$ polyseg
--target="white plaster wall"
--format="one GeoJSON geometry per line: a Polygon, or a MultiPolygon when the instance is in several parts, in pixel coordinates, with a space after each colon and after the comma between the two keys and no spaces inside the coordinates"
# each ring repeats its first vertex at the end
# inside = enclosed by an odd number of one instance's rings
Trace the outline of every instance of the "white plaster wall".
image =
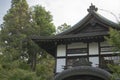
{"type": "Polygon", "coordinates": [[[57,59],[56,72],[57,73],[61,72],[65,69],[63,69],[65,65],[66,61],[66,59],[64,58],[60,59],[57,59]]]}
{"type": "Polygon", "coordinates": [[[81,48],[87,48],[87,43],[73,43],[68,45],[68,49],[81,48]]]}
{"type": "Polygon", "coordinates": [[[94,43],[96,42],[92,43],[89,43],[89,55],[99,54],[99,52],[98,43],[94,43]]]}
{"type": "Polygon", "coordinates": [[[87,53],[83,53],[85,54],[69,54],[66,56],[80,56],[87,55],[87,53]]]}
{"type": "Polygon", "coordinates": [[[58,45],[57,48],[57,57],[66,56],[66,45],[58,45]]]}
{"type": "Polygon", "coordinates": [[[98,67],[99,65],[99,58],[97,57],[91,57],[90,56],[89,61],[92,62],[92,67],[98,67]]]}

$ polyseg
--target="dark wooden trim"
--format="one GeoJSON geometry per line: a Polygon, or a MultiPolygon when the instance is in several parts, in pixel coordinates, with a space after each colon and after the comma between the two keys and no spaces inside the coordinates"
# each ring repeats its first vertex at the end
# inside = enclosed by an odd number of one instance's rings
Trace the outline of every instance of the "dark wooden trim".
{"type": "Polygon", "coordinates": [[[60,56],[55,58],[59,59],[62,58],[66,58],[66,56],[60,56]]]}
{"type": "MultiPolygon", "coordinates": [[[[94,57],[99,56],[97,57],[106,56],[115,56],[119,55],[119,53],[113,54],[114,53],[108,54],[100,54],[100,50],[99,49],[98,54],[88,55],[84,55],[72,56],[67,56],[67,58],[72,58],[85,57],[94,57]]],[[[60,58],[64,58],[66,57],[62,57],[60,58]]],[[[98,45],[99,46],[99,42],[98,45]]],[[[98,48],[99,48],[100,47],[98,47],[98,48]]]]}
{"type": "Polygon", "coordinates": [[[57,64],[57,51],[56,49],[55,60],[55,65],[54,74],[56,74],[57,64]]]}
{"type": "Polygon", "coordinates": [[[56,44],[55,56],[55,68],[54,73],[56,76],[57,71],[56,73],[57,65],[57,46],[56,44]]]}
{"type": "Polygon", "coordinates": [[[99,68],[100,66],[100,62],[101,60],[100,55],[101,57],[100,52],[100,42],[98,42],[98,52],[99,58],[98,56],[99,60],[99,68]]]}
{"type": "Polygon", "coordinates": [[[67,52],[68,48],[68,44],[66,44],[66,60],[65,67],[67,65],[67,61],[68,57],[67,52]]]}
{"type": "Polygon", "coordinates": [[[89,43],[87,43],[87,55],[88,57],[87,58],[89,62],[89,43]]]}
{"type": "Polygon", "coordinates": [[[84,54],[88,53],[88,51],[87,47],[85,48],[77,48],[71,49],[67,49],[67,52],[65,53],[70,54],[84,54]],[[74,53],[69,53],[72,52],[74,53]]]}

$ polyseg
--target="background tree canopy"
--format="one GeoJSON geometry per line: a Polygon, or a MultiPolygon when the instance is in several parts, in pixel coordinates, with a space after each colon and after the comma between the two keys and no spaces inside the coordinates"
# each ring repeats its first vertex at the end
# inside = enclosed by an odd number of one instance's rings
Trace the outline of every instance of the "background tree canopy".
{"type": "MultiPolygon", "coordinates": [[[[107,37],[107,39],[110,45],[111,44],[113,46],[115,46],[114,51],[119,51],[120,53],[120,31],[114,30],[115,29],[110,29],[110,35],[111,36],[107,37]]],[[[120,80],[120,65],[109,65],[110,68],[113,73],[112,80],[117,80],[119,78],[120,80]]],[[[120,54],[119,55],[120,57],[120,54]]]]}
{"type": "Polygon", "coordinates": [[[4,17],[4,21],[2,25],[1,24],[0,39],[0,53],[1,51],[0,58],[0,80],[41,80],[52,80],[53,74],[54,59],[43,50],[37,46],[34,42],[29,39],[28,36],[35,35],[46,36],[53,35],[55,32],[55,27],[53,23],[52,22],[52,16],[49,11],[46,11],[44,7],[37,5],[33,7],[29,8],[28,4],[27,4],[26,0],[12,0],[11,3],[11,7],[7,13],[4,17]],[[26,37],[28,41],[27,42],[23,42],[23,41],[26,37]]]}
{"type": "Polygon", "coordinates": [[[58,34],[72,27],[70,26],[72,25],[68,25],[65,23],[57,27],[56,33],[58,34]]]}

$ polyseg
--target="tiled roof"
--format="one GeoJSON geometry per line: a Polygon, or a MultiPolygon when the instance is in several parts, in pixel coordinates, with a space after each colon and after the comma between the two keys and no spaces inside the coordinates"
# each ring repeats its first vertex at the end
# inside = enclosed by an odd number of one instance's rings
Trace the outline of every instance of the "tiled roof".
{"type": "Polygon", "coordinates": [[[92,4],[88,10],[88,12],[89,12],[87,16],[86,16],[71,28],[67,30],[66,31],[59,34],[53,36],[49,36],[45,37],[41,36],[37,35],[39,36],[31,36],[31,39],[37,43],[37,44],[40,43],[39,46],[46,50],[48,52],[52,55],[55,56],[55,49],[53,48],[56,48],[56,42],[64,42],[62,41],[66,42],[64,41],[68,42],[68,40],[74,41],[78,40],[81,41],[85,41],[81,39],[87,39],[87,40],[91,38],[95,38],[100,36],[105,37],[103,36],[109,35],[109,28],[113,28],[119,30],[120,30],[120,26],[118,24],[111,21],[102,16],[96,12],[99,9],[95,8],[94,4],[93,6],[92,4]],[[102,28],[102,32],[100,29],[100,31],[86,32],[88,31],[84,32],[80,32],[85,28],[90,28],[91,26],[91,30],[96,28],[93,28],[96,26],[99,26],[96,30],[101,27],[102,28]],[[49,45],[53,47],[48,47],[44,46],[44,43],[51,44],[49,45]],[[94,26],[93,22],[94,23],[97,25],[94,26]],[[105,31],[104,29],[105,27],[105,31]],[[77,30],[77,34],[76,32],[77,30]]]}

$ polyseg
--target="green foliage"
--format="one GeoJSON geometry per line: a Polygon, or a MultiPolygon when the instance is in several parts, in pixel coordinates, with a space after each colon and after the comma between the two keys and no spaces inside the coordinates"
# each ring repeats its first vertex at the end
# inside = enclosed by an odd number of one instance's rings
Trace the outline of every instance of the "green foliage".
{"type": "Polygon", "coordinates": [[[46,11],[44,7],[38,5],[36,6],[35,6],[31,8],[32,12],[31,11],[33,23],[36,29],[37,29],[36,34],[38,35],[45,36],[52,35],[55,31],[55,27],[53,23],[52,22],[52,16],[51,16],[49,11],[46,11]]]}
{"type": "Polygon", "coordinates": [[[111,80],[115,80],[120,78],[120,66],[118,65],[108,65],[110,69],[113,73],[112,72],[112,76],[111,80]]]}
{"type": "Polygon", "coordinates": [[[36,76],[35,72],[32,72],[20,69],[14,69],[12,70],[6,71],[4,70],[0,71],[0,80],[38,80],[40,79],[36,76]],[[1,72],[2,72],[2,73],[1,74],[1,72]]]}
{"type": "Polygon", "coordinates": [[[54,64],[53,66],[54,62],[54,60],[52,59],[47,58],[49,59],[43,59],[42,58],[41,63],[37,64],[36,71],[37,76],[41,76],[42,79],[40,80],[53,80],[53,76],[54,74],[50,72],[54,72],[53,71],[54,64]],[[41,64],[42,64],[42,65],[41,66],[41,64]],[[48,76],[48,74],[49,74],[49,75],[48,76]],[[47,76],[46,77],[46,75],[47,75],[47,76]],[[52,77],[51,78],[51,76],[52,76],[52,77]]]}
{"type": "Polygon", "coordinates": [[[63,23],[60,27],[59,25],[57,29],[57,34],[61,33],[62,32],[63,32],[71,27],[71,26],[66,24],[65,22],[64,25],[63,23]]]}
{"type": "Polygon", "coordinates": [[[108,40],[109,44],[112,44],[110,45],[117,47],[115,49],[116,51],[120,51],[120,32],[116,30],[112,29],[110,29],[110,34],[109,38],[105,38],[108,40]]]}
{"type": "MultiPolygon", "coordinates": [[[[114,51],[120,51],[120,32],[116,30],[112,29],[110,29],[110,36],[105,38],[107,39],[107,41],[113,46],[115,46],[114,51]]],[[[120,66],[118,65],[109,65],[110,69],[113,73],[112,76],[112,80],[116,80],[116,79],[120,78],[120,66]]]]}
{"type": "Polygon", "coordinates": [[[8,54],[9,53],[14,54],[10,57],[14,58],[15,55],[17,59],[18,58],[17,55],[15,54],[19,54],[18,57],[20,54],[18,53],[22,53],[21,47],[22,45],[22,41],[27,35],[27,31],[25,31],[25,29],[31,27],[30,24],[30,16],[28,10],[29,9],[27,4],[26,1],[27,0],[13,0],[12,3],[11,8],[8,12],[4,17],[4,21],[3,25],[4,25],[2,28],[0,36],[1,36],[1,40],[0,38],[2,47],[3,48],[5,49],[2,49],[2,53],[8,54]]]}
{"type": "Polygon", "coordinates": [[[31,8],[30,9],[26,1],[27,0],[12,0],[12,4],[11,7],[7,13],[4,17],[4,21],[2,25],[1,24],[0,39],[0,52],[2,52],[2,54],[0,54],[0,80],[48,80],[52,79],[53,73],[53,67],[54,63],[53,58],[49,55],[37,45],[29,38],[29,36],[34,35],[46,36],[51,35],[55,32],[55,27],[53,23],[52,22],[52,17],[50,14],[50,12],[46,11],[44,7],[38,5],[31,8]],[[29,40],[26,42],[22,41],[25,39],[29,40]],[[36,65],[37,63],[37,67],[36,65]],[[36,67],[36,71],[35,69],[36,67]]]}

